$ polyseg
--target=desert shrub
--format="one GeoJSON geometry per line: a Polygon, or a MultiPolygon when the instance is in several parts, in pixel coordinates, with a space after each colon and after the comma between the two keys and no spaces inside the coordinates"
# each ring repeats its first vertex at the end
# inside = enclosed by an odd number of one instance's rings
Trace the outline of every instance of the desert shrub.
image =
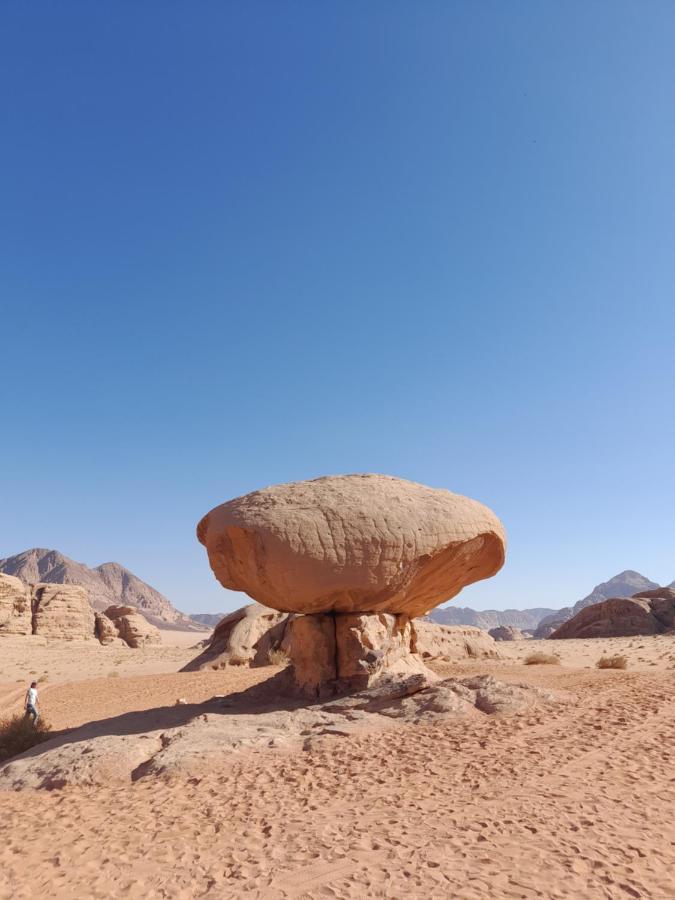
{"type": "Polygon", "coordinates": [[[108,679],[109,678],[119,678],[120,676],[119,672],[115,670],[110,670],[107,674],[108,679]]]}
{"type": "Polygon", "coordinates": [[[285,666],[289,665],[290,661],[287,653],[280,648],[270,649],[268,653],[268,660],[271,665],[281,666],[285,666]]]}
{"type": "Polygon", "coordinates": [[[596,667],[600,669],[626,669],[628,664],[627,657],[622,655],[615,655],[613,656],[602,656],[596,663],[596,667]]]}
{"type": "Polygon", "coordinates": [[[558,656],[552,654],[548,654],[538,651],[527,656],[524,660],[524,665],[533,665],[548,664],[555,665],[560,664],[560,660],[558,656]]]}
{"type": "Polygon", "coordinates": [[[33,747],[49,738],[51,727],[43,719],[39,719],[35,726],[31,719],[21,714],[17,714],[10,718],[0,720],[0,763],[5,761],[33,747]]]}

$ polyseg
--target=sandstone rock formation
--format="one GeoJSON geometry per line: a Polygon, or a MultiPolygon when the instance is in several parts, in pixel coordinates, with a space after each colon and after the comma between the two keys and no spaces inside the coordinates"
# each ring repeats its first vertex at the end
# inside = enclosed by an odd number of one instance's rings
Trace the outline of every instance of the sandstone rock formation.
{"type": "Polygon", "coordinates": [[[496,641],[507,641],[524,640],[524,635],[517,627],[503,625],[492,629],[489,631],[489,635],[496,641]]]}
{"type": "Polygon", "coordinates": [[[289,623],[288,649],[292,664],[291,674],[296,690],[309,698],[321,698],[348,691],[361,690],[377,683],[385,676],[405,677],[416,674],[423,675],[430,683],[437,678],[424,664],[415,650],[414,628],[407,616],[382,613],[369,615],[324,613],[319,615],[296,616],[289,623]]]}
{"type": "Polygon", "coordinates": [[[504,562],[505,540],[502,524],[489,509],[472,499],[383,475],[348,475],[270,487],[229,501],[208,513],[197,526],[198,539],[206,546],[212,570],[225,588],[244,591],[263,605],[286,612],[311,613],[337,612],[386,613],[418,616],[456,595],[464,586],[495,574],[504,562]]]}
{"type": "Polygon", "coordinates": [[[0,573],[0,634],[32,634],[32,620],[31,597],[29,588],[18,578],[0,573]]]}
{"type": "Polygon", "coordinates": [[[32,632],[49,638],[64,640],[76,640],[95,639],[95,625],[94,612],[88,600],[87,594],[84,588],[75,585],[39,584],[33,587],[33,615],[32,632]]]}
{"type": "Polygon", "coordinates": [[[581,609],[575,616],[564,623],[551,635],[551,639],[587,638],[596,637],[616,637],[659,634],[675,629],[675,590],[668,588],[657,589],[640,592],[629,598],[612,598],[581,609]]]}
{"type": "Polygon", "coordinates": [[[161,642],[160,631],[132,607],[111,606],[106,614],[95,612],[90,603],[85,588],[72,584],[40,583],[30,586],[25,584],[18,578],[0,573],[0,636],[4,634],[38,635],[55,640],[97,640],[103,645],[119,641],[132,647],[161,642]]]}
{"type": "Polygon", "coordinates": [[[283,647],[289,615],[257,604],[250,604],[231,613],[220,620],[204,652],[186,666],[182,671],[191,671],[207,668],[220,668],[227,665],[249,665],[253,667],[270,665],[270,653],[283,647]]]}
{"type": "Polygon", "coordinates": [[[101,644],[106,645],[121,641],[115,623],[103,613],[95,612],[95,635],[101,644]]]}
{"type": "Polygon", "coordinates": [[[495,659],[500,657],[496,644],[489,634],[480,628],[468,626],[461,627],[445,626],[419,619],[414,619],[413,624],[415,635],[415,651],[424,659],[460,660],[465,659],[495,659]]]}
{"type": "MultiPolygon", "coordinates": [[[[295,616],[268,609],[258,604],[252,604],[223,617],[202,653],[184,667],[183,672],[209,668],[218,668],[230,664],[244,664],[254,667],[270,665],[270,654],[277,650],[289,655],[289,622],[295,616]]],[[[447,627],[420,619],[409,620],[412,631],[411,647],[423,659],[463,660],[469,658],[498,658],[499,654],[493,639],[483,629],[471,627],[447,627]]],[[[307,641],[309,652],[315,652],[312,641],[307,641]]],[[[311,628],[316,626],[309,622],[300,627],[311,628]]]]}
{"type": "Polygon", "coordinates": [[[276,486],[237,498],[212,510],[198,523],[197,537],[206,547],[212,569],[225,588],[242,590],[269,608],[297,615],[286,623],[293,687],[307,696],[320,697],[370,686],[387,675],[406,676],[416,673],[434,679],[417,652],[416,629],[410,620],[457,594],[464,586],[494,574],[504,562],[505,540],[502,524],[489,509],[465,497],[383,475],[349,475],[276,486]]]}
{"type": "Polygon", "coordinates": [[[159,630],[145,619],[134,607],[126,606],[111,606],[105,612],[105,616],[111,620],[120,638],[132,648],[138,648],[150,644],[161,644],[161,636],[159,630]]]}

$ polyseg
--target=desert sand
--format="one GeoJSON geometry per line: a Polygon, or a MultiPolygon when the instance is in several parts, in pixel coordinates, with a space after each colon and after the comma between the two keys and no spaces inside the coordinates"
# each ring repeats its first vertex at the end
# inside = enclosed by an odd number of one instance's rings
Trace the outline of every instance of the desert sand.
{"type": "MultiPolygon", "coordinates": [[[[580,641],[517,641],[499,645],[506,659],[433,664],[442,677],[489,673],[506,682],[522,682],[559,693],[566,702],[510,717],[449,718],[382,731],[324,735],[303,746],[223,752],[222,763],[185,778],[155,776],[89,788],[1,792],[0,897],[153,898],[235,897],[278,898],[346,897],[569,898],[675,897],[675,781],[672,766],[675,743],[675,636],[580,641]],[[597,658],[618,653],[628,656],[627,670],[596,670],[597,658]],[[560,655],[561,665],[524,666],[524,658],[537,650],[560,655]]],[[[50,674],[41,691],[43,713],[57,730],[175,704],[178,697],[196,705],[246,688],[278,673],[278,668],[231,667],[218,671],[176,673],[194,651],[178,647],[114,650],[75,643],[31,646],[31,668],[50,674]]],[[[26,673],[25,639],[2,640],[0,712],[19,709],[26,673]]]]}

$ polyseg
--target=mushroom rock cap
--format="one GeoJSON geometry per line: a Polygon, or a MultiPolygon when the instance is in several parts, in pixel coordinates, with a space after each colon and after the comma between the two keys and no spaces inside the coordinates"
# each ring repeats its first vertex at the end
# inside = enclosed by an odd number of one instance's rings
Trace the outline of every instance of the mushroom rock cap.
{"type": "Polygon", "coordinates": [[[243,591],[260,603],[276,610],[309,614],[328,612],[390,613],[418,616],[458,594],[464,586],[494,575],[505,562],[505,534],[500,520],[483,504],[459,495],[382,474],[332,476],[269,487],[234,499],[211,510],[197,525],[197,538],[206,548],[214,575],[225,588],[243,591]]]}

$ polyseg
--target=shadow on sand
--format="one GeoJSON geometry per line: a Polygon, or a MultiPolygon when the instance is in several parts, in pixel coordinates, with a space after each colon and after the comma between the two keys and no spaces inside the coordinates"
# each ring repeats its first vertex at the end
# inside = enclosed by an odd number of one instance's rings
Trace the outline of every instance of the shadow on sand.
{"type": "MultiPolygon", "coordinates": [[[[21,758],[37,758],[45,753],[60,747],[106,736],[130,736],[180,728],[207,714],[234,717],[241,715],[253,715],[282,710],[290,710],[324,705],[322,701],[311,702],[291,694],[289,672],[286,670],[278,673],[266,681],[239,692],[220,697],[214,697],[201,703],[179,704],[126,713],[104,719],[88,722],[71,729],[53,732],[52,737],[20,755],[21,758]]],[[[9,764],[19,757],[13,757],[0,765],[0,769],[9,764]]]]}

